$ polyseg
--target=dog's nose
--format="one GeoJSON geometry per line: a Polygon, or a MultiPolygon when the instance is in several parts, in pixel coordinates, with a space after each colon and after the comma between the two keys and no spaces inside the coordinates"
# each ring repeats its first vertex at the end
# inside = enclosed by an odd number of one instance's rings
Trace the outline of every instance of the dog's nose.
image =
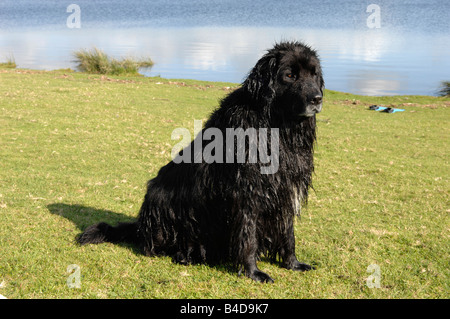
{"type": "Polygon", "coordinates": [[[312,104],[319,105],[321,102],[322,104],[322,97],[321,95],[318,95],[314,96],[314,97],[311,102],[312,104]]]}

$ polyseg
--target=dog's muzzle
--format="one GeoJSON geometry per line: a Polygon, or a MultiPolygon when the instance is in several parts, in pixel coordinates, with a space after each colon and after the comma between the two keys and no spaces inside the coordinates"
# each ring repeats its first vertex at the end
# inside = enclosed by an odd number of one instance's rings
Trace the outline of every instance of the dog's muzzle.
{"type": "Polygon", "coordinates": [[[308,100],[308,104],[304,116],[309,117],[310,117],[316,114],[317,113],[321,112],[322,108],[322,95],[317,95],[312,98],[308,100]]]}

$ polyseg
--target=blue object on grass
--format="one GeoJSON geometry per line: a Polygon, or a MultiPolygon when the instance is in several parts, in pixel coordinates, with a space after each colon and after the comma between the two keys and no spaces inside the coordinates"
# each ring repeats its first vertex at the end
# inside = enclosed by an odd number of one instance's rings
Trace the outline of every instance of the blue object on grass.
{"type": "Polygon", "coordinates": [[[368,108],[371,110],[380,111],[388,113],[392,113],[405,111],[404,109],[400,109],[396,108],[386,107],[376,105],[372,105],[368,108]]]}

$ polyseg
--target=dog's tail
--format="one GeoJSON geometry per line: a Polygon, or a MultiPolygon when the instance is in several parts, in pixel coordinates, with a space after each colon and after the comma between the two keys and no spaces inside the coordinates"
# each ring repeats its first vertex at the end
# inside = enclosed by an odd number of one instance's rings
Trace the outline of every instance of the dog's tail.
{"type": "Polygon", "coordinates": [[[138,231],[137,222],[129,223],[120,223],[114,227],[106,223],[102,222],[97,224],[92,225],[85,229],[85,231],[77,237],[77,241],[80,245],[91,244],[97,244],[105,242],[118,243],[118,242],[137,243],[138,239],[138,231]]]}

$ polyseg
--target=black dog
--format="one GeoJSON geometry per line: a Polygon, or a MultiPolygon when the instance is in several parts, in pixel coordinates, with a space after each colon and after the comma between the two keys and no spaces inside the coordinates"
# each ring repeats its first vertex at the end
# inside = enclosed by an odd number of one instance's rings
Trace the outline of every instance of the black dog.
{"type": "MultiPolygon", "coordinates": [[[[278,258],[283,266],[289,269],[303,271],[313,269],[309,265],[299,262],[295,255],[295,243],[293,221],[301,203],[306,201],[313,171],[313,145],[315,141],[316,113],[321,111],[324,83],[319,58],[314,50],[300,42],[285,42],[274,45],[256,64],[241,87],[227,96],[206,123],[202,133],[212,128],[225,135],[229,129],[254,129],[258,132],[267,132],[267,136],[259,134],[257,157],[249,150],[256,140],[252,142],[249,134],[245,136],[244,160],[239,161],[238,156],[241,149],[235,145],[217,146],[211,157],[222,152],[228,156],[226,160],[213,161],[199,157],[208,145],[206,138],[200,141],[200,147],[194,145],[198,138],[182,151],[176,158],[161,169],[156,177],[148,182],[147,192],[136,222],[113,227],[105,223],[90,226],[77,238],[80,244],[108,242],[132,242],[140,245],[146,255],[169,255],[176,262],[184,264],[199,263],[213,264],[231,262],[253,280],[264,282],[274,282],[271,277],[258,269],[256,262],[263,253],[274,261],[278,258]],[[268,161],[263,161],[262,150],[271,150],[274,172],[262,173],[268,161]]],[[[210,141],[220,142],[217,136],[210,141]]]]}

